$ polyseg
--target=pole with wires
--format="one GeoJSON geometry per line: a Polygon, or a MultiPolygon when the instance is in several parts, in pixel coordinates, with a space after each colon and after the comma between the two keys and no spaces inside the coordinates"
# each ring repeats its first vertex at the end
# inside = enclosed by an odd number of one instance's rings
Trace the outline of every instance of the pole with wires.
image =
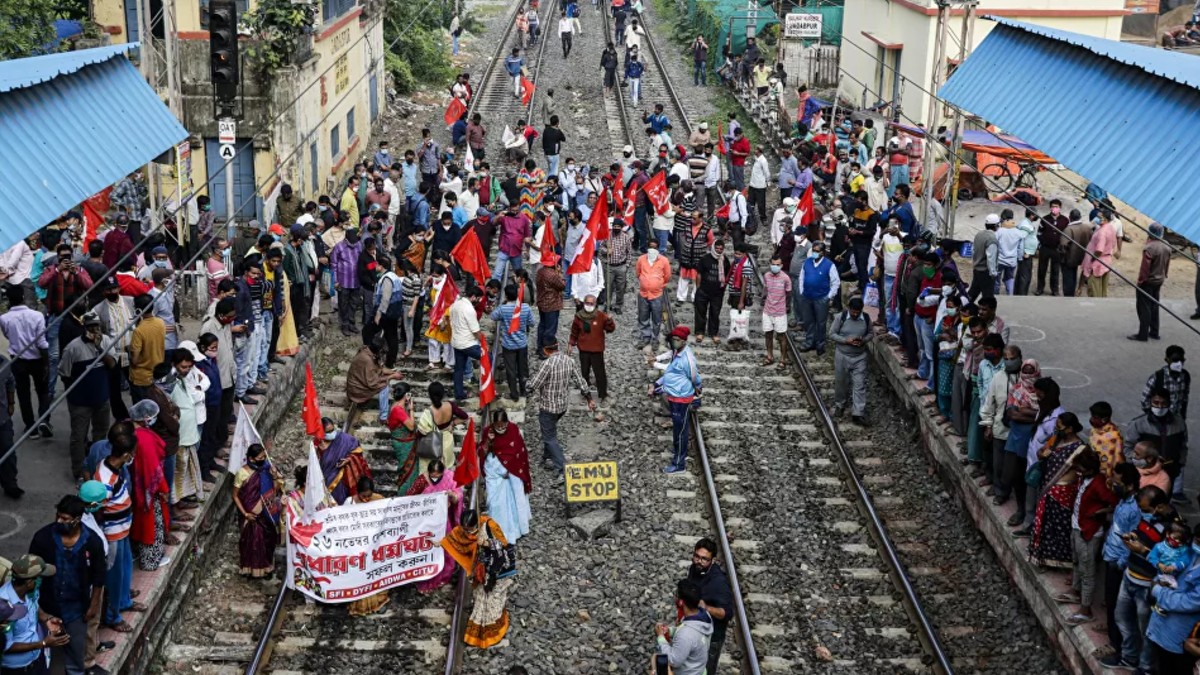
{"type": "MultiPolygon", "coordinates": [[[[939,0],[938,7],[936,34],[933,53],[931,88],[935,92],[940,86],[944,69],[950,7],[949,0],[939,0]]],[[[922,213],[929,213],[930,203],[934,198],[934,176],[935,156],[933,144],[926,142],[922,170],[923,177],[921,189],[922,203],[922,213]]],[[[930,95],[926,116],[926,129],[935,129],[937,125],[937,111],[938,101],[936,97],[930,95]]],[[[898,115],[899,111],[893,113],[898,115]]]]}
{"type": "MultiPolygon", "coordinates": [[[[965,130],[964,116],[961,108],[955,107],[950,160],[946,180],[948,208],[946,214],[944,237],[953,239],[955,235],[955,225],[958,196],[957,186],[961,168],[962,137],[965,130]]],[[[961,37],[959,44],[958,62],[962,63],[967,56],[969,47],[973,42],[973,37],[977,0],[971,0],[966,3],[961,29],[961,37]]],[[[934,87],[931,97],[931,105],[936,106],[939,101],[934,87]]],[[[932,124],[928,129],[933,129],[932,124]]]]}

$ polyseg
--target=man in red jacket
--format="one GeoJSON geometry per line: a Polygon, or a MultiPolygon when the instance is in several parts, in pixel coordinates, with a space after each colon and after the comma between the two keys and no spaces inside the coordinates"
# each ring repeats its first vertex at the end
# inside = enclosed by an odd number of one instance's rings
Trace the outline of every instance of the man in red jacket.
{"type": "Polygon", "coordinates": [[[605,405],[607,397],[607,378],[604,358],[605,342],[605,334],[614,332],[616,327],[613,319],[597,307],[597,297],[593,294],[588,294],[585,298],[581,309],[577,312],[571,325],[568,350],[577,347],[579,351],[581,373],[586,383],[591,384],[590,372],[595,371],[597,389],[601,405],[605,405]]]}

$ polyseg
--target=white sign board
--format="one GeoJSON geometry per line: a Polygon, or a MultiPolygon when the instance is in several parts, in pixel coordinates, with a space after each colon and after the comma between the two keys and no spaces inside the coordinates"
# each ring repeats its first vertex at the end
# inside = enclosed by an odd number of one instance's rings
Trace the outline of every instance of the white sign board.
{"type": "Polygon", "coordinates": [[[219,156],[224,160],[230,160],[234,158],[236,154],[235,146],[231,143],[221,144],[219,151],[219,156]]]}
{"type": "Polygon", "coordinates": [[[219,143],[224,144],[231,144],[235,143],[237,134],[236,121],[230,118],[218,119],[218,128],[219,132],[218,137],[219,143]]]}
{"type": "Polygon", "coordinates": [[[820,14],[792,13],[785,15],[784,37],[802,39],[817,39],[821,38],[823,16],[820,14]]]}

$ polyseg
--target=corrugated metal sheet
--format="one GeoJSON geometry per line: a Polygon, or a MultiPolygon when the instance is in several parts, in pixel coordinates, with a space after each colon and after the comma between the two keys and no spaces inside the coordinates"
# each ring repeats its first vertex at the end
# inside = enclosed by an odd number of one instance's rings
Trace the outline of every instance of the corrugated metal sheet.
{"type": "Polygon", "coordinates": [[[101,63],[138,46],[138,42],[117,45],[10,60],[0,62],[0,93],[2,93],[48,81],[56,77],[73,73],[88,65],[101,63]]]}
{"type": "MultiPolygon", "coordinates": [[[[1155,73],[1145,64],[1131,65],[1108,54],[1121,54],[1128,60],[1134,47],[1065,32],[1017,25],[1004,21],[993,30],[938,91],[940,96],[1031,144],[1145,214],[1194,241],[1200,240],[1200,204],[1186,187],[1200,185],[1200,163],[1194,162],[1194,150],[1200,143],[1200,125],[1195,124],[1200,105],[1200,90],[1178,71],[1173,78],[1155,73]],[[1107,44],[1086,48],[1077,44],[1083,41],[1107,44]],[[1050,33],[1069,35],[1070,39],[1052,37],[1050,33]]],[[[1163,60],[1151,66],[1159,70],[1163,60]]]]}
{"type": "MultiPolygon", "coordinates": [[[[0,184],[0,250],[5,249],[97,192],[114,183],[186,138],[188,134],[137,70],[119,51],[110,50],[108,60],[96,58],[51,76],[43,66],[34,67],[45,76],[36,85],[8,89],[0,94],[0,168],[5,178],[0,184]]],[[[61,55],[23,59],[26,63],[61,55]]]]}

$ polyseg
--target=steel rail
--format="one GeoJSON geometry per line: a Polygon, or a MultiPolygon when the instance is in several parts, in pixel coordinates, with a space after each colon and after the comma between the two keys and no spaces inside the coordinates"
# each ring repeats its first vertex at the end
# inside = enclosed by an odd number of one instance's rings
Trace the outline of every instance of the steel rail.
{"type": "Polygon", "coordinates": [[[670,78],[644,18],[641,19],[642,26],[645,30],[643,37],[643,43],[651,54],[662,77],[663,84],[672,103],[680,113],[680,118],[685,126],[684,132],[690,137],[693,129],[691,122],[670,78]]]}
{"type": "MultiPolygon", "coordinates": [[[[918,630],[918,637],[929,656],[933,659],[935,672],[945,675],[953,675],[954,671],[936,630],[925,611],[916,591],[868,491],[843,442],[831,415],[822,398],[813,376],[802,358],[790,332],[785,332],[786,344],[795,369],[803,381],[805,392],[815,409],[825,435],[836,452],[837,459],[848,477],[850,485],[860,506],[867,518],[869,530],[876,541],[895,585],[899,587],[906,610],[918,630]]],[[[754,257],[749,255],[749,261],[760,284],[763,280],[761,271],[754,257]]]]}
{"type": "MultiPolygon", "coordinates": [[[[632,147],[636,148],[637,140],[633,132],[633,126],[630,122],[622,91],[619,83],[614,83],[613,89],[620,117],[623,123],[625,139],[626,143],[632,147]]],[[[603,19],[604,31],[604,36],[602,42],[607,45],[612,30],[611,21],[610,9],[602,7],[600,13],[603,19]]],[[[602,170],[608,167],[597,167],[602,170]]]]}

